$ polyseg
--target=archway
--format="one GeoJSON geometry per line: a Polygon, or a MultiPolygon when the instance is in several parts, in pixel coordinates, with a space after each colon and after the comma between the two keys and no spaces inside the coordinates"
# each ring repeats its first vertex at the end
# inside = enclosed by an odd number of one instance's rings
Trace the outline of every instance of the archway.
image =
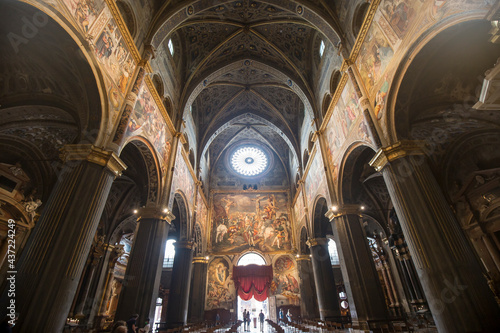
{"type": "MultiPolygon", "coordinates": [[[[239,296],[237,296],[237,303],[238,319],[243,321],[243,311],[250,312],[250,317],[251,323],[249,326],[249,330],[257,330],[258,328],[257,321],[258,323],[258,316],[261,311],[264,313],[265,318],[269,318],[269,304],[268,299],[261,302],[257,301],[253,296],[250,300],[245,301],[239,296]]],[[[256,252],[247,252],[241,256],[237,262],[237,266],[257,265],[262,266],[267,264],[263,256],[256,252]]]]}

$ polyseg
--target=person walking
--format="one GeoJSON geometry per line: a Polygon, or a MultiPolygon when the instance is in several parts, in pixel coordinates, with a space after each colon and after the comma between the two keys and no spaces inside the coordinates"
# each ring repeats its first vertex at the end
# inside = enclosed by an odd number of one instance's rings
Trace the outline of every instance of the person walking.
{"type": "Polygon", "coordinates": [[[244,330],[245,331],[247,331],[247,314],[246,309],[244,309],[243,314],[244,330]]]}
{"type": "Polygon", "coordinates": [[[263,330],[264,324],[264,320],[265,316],[262,311],[262,309],[259,315],[260,329],[262,332],[263,330]]]}

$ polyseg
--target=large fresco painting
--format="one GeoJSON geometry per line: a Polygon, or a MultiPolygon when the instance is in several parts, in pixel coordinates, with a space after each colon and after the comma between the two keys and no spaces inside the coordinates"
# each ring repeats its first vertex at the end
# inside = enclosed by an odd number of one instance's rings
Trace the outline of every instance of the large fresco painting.
{"type": "Polygon", "coordinates": [[[327,193],[326,176],[325,176],[322,158],[320,153],[316,153],[309,169],[305,183],[305,188],[307,201],[307,205],[310,213],[312,211],[312,207],[314,199],[318,194],[322,194],[323,196],[328,197],[327,193]]]}
{"type": "Polygon", "coordinates": [[[171,142],[172,138],[163,118],[157,106],[146,85],[144,83],[138,95],[138,99],[136,103],[127,128],[125,135],[126,138],[132,136],[142,136],[146,138],[152,143],[156,150],[161,161],[167,166],[170,153],[171,142]]]}
{"type": "Polygon", "coordinates": [[[379,6],[382,14],[386,20],[401,40],[404,37],[406,33],[411,26],[420,10],[423,1],[417,0],[383,0],[379,6]]]}
{"type": "Polygon", "coordinates": [[[299,281],[297,268],[292,258],[288,255],[283,255],[278,257],[273,266],[273,271],[274,277],[270,287],[271,295],[280,295],[286,297],[292,303],[297,303],[300,297],[299,281]]]}
{"type": "Polygon", "coordinates": [[[92,39],[93,43],[94,52],[103,69],[110,77],[117,89],[121,94],[125,94],[128,83],[129,84],[135,68],[135,63],[132,58],[131,54],[117,25],[104,1],[72,0],[64,0],[64,3],[82,31],[92,39]]]}
{"type": "Polygon", "coordinates": [[[265,252],[292,250],[292,239],[288,199],[286,193],[276,192],[277,193],[225,194],[218,193],[213,195],[212,234],[212,251],[217,252],[238,253],[250,248],[255,248],[265,252]]]}
{"type": "Polygon", "coordinates": [[[197,196],[197,217],[198,215],[197,222],[201,224],[205,230],[206,224],[208,216],[207,208],[205,202],[202,197],[200,191],[198,191],[197,196]]]}
{"type": "Polygon", "coordinates": [[[295,202],[294,211],[295,225],[299,225],[302,219],[305,214],[304,203],[303,199],[303,195],[300,191],[295,202]]]}
{"type": "Polygon", "coordinates": [[[188,166],[187,166],[181,151],[183,149],[181,144],[178,144],[178,148],[177,151],[173,177],[171,189],[170,202],[169,207],[172,207],[173,203],[174,195],[173,193],[177,191],[181,191],[185,196],[191,209],[190,212],[191,212],[194,205],[194,187],[195,189],[194,181],[188,166]]]}
{"type": "Polygon", "coordinates": [[[207,290],[205,308],[207,310],[222,308],[229,310],[233,308],[236,295],[234,284],[230,275],[231,275],[232,268],[228,262],[223,258],[217,257],[211,261],[209,265],[207,277],[207,290]]]}
{"type": "Polygon", "coordinates": [[[366,37],[357,60],[358,67],[363,81],[368,92],[373,88],[375,84],[382,76],[394,54],[394,52],[387,39],[377,25],[372,25],[366,37]]]}

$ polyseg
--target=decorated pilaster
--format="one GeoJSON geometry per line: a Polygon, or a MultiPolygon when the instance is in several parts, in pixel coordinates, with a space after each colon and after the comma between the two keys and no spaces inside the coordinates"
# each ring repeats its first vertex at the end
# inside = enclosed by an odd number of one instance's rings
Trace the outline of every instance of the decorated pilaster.
{"type": "MultiPolygon", "coordinates": [[[[39,332],[57,332],[62,330],[78,286],[109,191],[115,177],[120,175],[126,166],[114,153],[91,145],[68,145],[63,148],[61,157],[64,164],[54,189],[17,265],[17,274],[16,285],[23,287],[16,290],[16,310],[20,313],[19,322],[16,326],[17,332],[32,332],[34,327],[39,332]]],[[[9,299],[6,291],[2,297],[2,304],[6,305],[9,299]]],[[[5,315],[6,306],[2,306],[2,316],[5,315]]]]}
{"type": "Polygon", "coordinates": [[[418,276],[421,283],[439,332],[500,332],[500,310],[482,274],[481,268],[454,214],[444,196],[430,168],[424,152],[425,147],[422,142],[404,141],[379,150],[370,163],[376,170],[382,172],[409,248],[413,258],[418,276]]]}
{"type": "Polygon", "coordinates": [[[190,290],[189,301],[188,322],[192,323],[196,323],[204,321],[204,311],[206,288],[207,275],[208,263],[208,259],[204,257],[194,257],[193,260],[192,277],[190,290]]]}
{"type": "Polygon", "coordinates": [[[332,222],[332,228],[334,232],[334,236],[337,241],[337,249],[339,254],[342,273],[346,291],[350,304],[350,311],[353,323],[353,327],[367,331],[374,328],[378,328],[377,324],[388,320],[388,312],[380,282],[373,260],[371,251],[368,246],[365,232],[362,226],[361,215],[361,207],[357,205],[345,205],[342,207],[334,207],[327,212],[327,216],[332,222]]]}
{"type": "Polygon", "coordinates": [[[341,316],[338,297],[330,258],[327,245],[327,238],[312,238],[307,241],[310,248],[313,273],[318,301],[319,312],[321,320],[330,320],[334,321],[341,316]]]}
{"type": "Polygon", "coordinates": [[[191,279],[193,254],[193,242],[189,241],[179,241],[175,243],[176,249],[175,257],[172,272],[172,278],[167,308],[167,327],[172,328],[182,326],[186,323],[188,311],[188,305],[191,279]]]}
{"type": "Polygon", "coordinates": [[[318,307],[314,282],[313,268],[310,255],[298,255],[296,259],[298,271],[300,282],[300,290],[301,300],[300,304],[301,308],[301,314],[302,318],[306,318],[313,319],[319,317],[318,307]]]}
{"type": "Polygon", "coordinates": [[[139,209],[138,214],[138,223],[134,240],[127,266],[122,289],[115,314],[115,318],[119,319],[128,318],[135,313],[139,314],[138,322],[144,322],[146,318],[153,319],[159,287],[166,242],[168,234],[169,223],[175,218],[169,210],[161,207],[147,207],[139,209]]]}

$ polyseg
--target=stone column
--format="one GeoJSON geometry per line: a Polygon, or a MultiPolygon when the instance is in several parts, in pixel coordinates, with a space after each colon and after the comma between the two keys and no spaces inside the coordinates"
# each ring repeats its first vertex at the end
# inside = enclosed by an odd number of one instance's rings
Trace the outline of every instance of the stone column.
{"type": "Polygon", "coordinates": [[[439,332],[449,333],[472,332],[500,332],[500,310],[484,277],[480,266],[456,218],[432,173],[423,151],[424,146],[421,142],[405,141],[379,150],[369,164],[382,173],[401,225],[405,238],[413,258],[416,270],[439,332]]]}
{"type": "Polygon", "coordinates": [[[316,292],[315,288],[314,281],[313,269],[310,255],[299,255],[296,259],[299,277],[300,291],[301,298],[300,302],[301,310],[301,314],[302,318],[311,319],[318,318],[319,315],[316,292]]]}
{"type": "Polygon", "coordinates": [[[368,245],[365,232],[362,226],[360,205],[345,205],[336,209],[332,209],[327,212],[327,216],[332,222],[332,229],[334,232],[334,236],[337,241],[337,246],[344,283],[349,302],[350,311],[354,327],[364,330],[368,330],[371,328],[377,328],[377,323],[388,321],[389,316],[378,274],[376,270],[371,251],[368,245]]]}
{"type": "Polygon", "coordinates": [[[153,320],[159,288],[166,241],[168,234],[169,224],[174,217],[168,210],[157,207],[148,207],[139,209],[138,214],[139,218],[134,240],[128,262],[121,292],[119,298],[115,316],[115,320],[127,320],[131,315],[135,313],[139,314],[138,323],[143,323],[146,318],[153,320]]]}
{"type": "MultiPolygon", "coordinates": [[[[80,280],[107,197],[113,181],[127,166],[112,152],[89,145],[67,145],[62,150],[63,167],[59,174],[59,178],[38,222],[16,266],[18,272],[16,279],[16,311],[20,313],[20,320],[16,328],[16,332],[32,332],[34,328],[41,332],[60,332],[63,328],[80,280]]],[[[2,309],[6,309],[6,304],[11,301],[5,291],[1,299],[2,309]]]]}
{"type": "Polygon", "coordinates": [[[313,239],[309,239],[308,244],[310,248],[314,278],[316,289],[320,318],[323,320],[329,320],[334,321],[341,316],[338,297],[331,263],[327,245],[327,240],[324,238],[317,238],[313,239]]]}
{"type": "Polygon", "coordinates": [[[188,323],[196,323],[204,321],[204,310],[206,290],[207,277],[208,261],[205,257],[195,257],[193,260],[193,267],[191,284],[190,291],[189,300],[188,323]]]}
{"type": "Polygon", "coordinates": [[[172,277],[168,301],[167,308],[167,328],[173,328],[182,326],[186,323],[188,311],[188,305],[191,279],[193,254],[193,242],[189,241],[179,241],[175,243],[176,251],[172,273],[172,277]]]}

